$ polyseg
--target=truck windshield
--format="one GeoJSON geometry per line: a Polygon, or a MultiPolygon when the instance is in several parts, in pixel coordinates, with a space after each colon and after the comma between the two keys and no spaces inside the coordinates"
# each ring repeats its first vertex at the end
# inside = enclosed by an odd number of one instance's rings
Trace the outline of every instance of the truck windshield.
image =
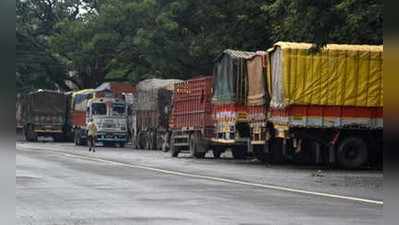
{"type": "Polygon", "coordinates": [[[114,103],[112,105],[112,115],[121,115],[125,114],[126,110],[124,109],[126,108],[125,105],[126,104],[114,103]]]}
{"type": "Polygon", "coordinates": [[[103,103],[93,103],[92,106],[92,114],[95,115],[106,115],[107,110],[106,109],[106,105],[103,103]]]}

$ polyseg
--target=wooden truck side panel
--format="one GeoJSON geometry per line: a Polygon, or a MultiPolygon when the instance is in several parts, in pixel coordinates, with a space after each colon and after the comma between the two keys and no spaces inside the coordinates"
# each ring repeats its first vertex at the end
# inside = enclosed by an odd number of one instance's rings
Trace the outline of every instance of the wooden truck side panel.
{"type": "Polygon", "coordinates": [[[173,97],[173,108],[170,120],[170,125],[172,129],[187,130],[203,130],[206,137],[212,137],[214,124],[212,117],[212,107],[211,100],[213,79],[210,75],[205,77],[197,78],[175,84],[175,91],[173,97]]]}

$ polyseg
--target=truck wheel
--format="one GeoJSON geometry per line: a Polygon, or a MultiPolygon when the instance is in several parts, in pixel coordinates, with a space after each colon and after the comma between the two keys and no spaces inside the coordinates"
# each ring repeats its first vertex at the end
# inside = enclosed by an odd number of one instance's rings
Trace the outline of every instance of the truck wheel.
{"type": "Polygon", "coordinates": [[[138,144],[137,144],[139,149],[145,149],[146,145],[146,141],[145,141],[146,139],[144,134],[142,133],[144,132],[139,132],[138,137],[138,144]]]}
{"type": "Polygon", "coordinates": [[[151,150],[155,149],[152,147],[154,146],[153,143],[153,132],[149,132],[146,139],[146,150],[151,150]]]}
{"type": "Polygon", "coordinates": [[[163,142],[161,146],[162,146],[161,149],[162,152],[168,152],[169,150],[169,148],[167,142],[163,142]]]}
{"type": "Polygon", "coordinates": [[[37,135],[35,131],[34,133],[33,126],[29,124],[30,125],[27,125],[26,129],[24,133],[25,133],[25,137],[26,141],[32,142],[36,142],[37,140],[37,135]]]}
{"type": "Polygon", "coordinates": [[[80,134],[80,130],[79,129],[75,129],[74,136],[74,141],[75,145],[82,145],[81,142],[80,134]]]}
{"type": "Polygon", "coordinates": [[[358,168],[366,163],[368,159],[368,150],[366,142],[361,138],[359,137],[353,137],[353,136],[343,140],[339,145],[337,151],[337,160],[339,164],[345,168],[351,169],[358,168]]]}
{"type": "Polygon", "coordinates": [[[53,135],[53,138],[54,142],[62,142],[66,139],[65,138],[63,134],[57,134],[53,135]]]}
{"type": "Polygon", "coordinates": [[[78,145],[76,134],[76,132],[74,132],[74,136],[73,141],[75,145],[78,145]]]}
{"type": "Polygon", "coordinates": [[[189,145],[191,155],[195,158],[199,158],[200,159],[204,158],[207,151],[205,148],[202,138],[202,136],[200,133],[196,132],[190,136],[189,145]]]}
{"type": "Polygon", "coordinates": [[[170,144],[171,132],[169,132],[165,134],[163,141],[162,149],[165,153],[166,152],[170,151],[170,144]]]}
{"type": "Polygon", "coordinates": [[[144,141],[144,148],[145,150],[149,150],[150,149],[149,144],[148,138],[145,138],[144,141]]]}
{"type": "Polygon", "coordinates": [[[283,163],[285,160],[282,149],[283,149],[283,140],[280,138],[274,138],[270,140],[270,154],[271,152],[270,161],[272,163],[283,163]]]}
{"type": "Polygon", "coordinates": [[[153,147],[153,140],[151,132],[148,137],[147,135],[146,141],[145,144],[146,142],[145,149],[147,150],[151,150],[155,149],[153,147]]]}
{"type": "Polygon", "coordinates": [[[236,159],[246,159],[248,154],[246,147],[247,146],[233,146],[231,150],[232,152],[233,158],[236,159]]]}
{"type": "Polygon", "coordinates": [[[28,133],[28,127],[24,126],[23,128],[23,132],[25,140],[26,141],[30,141],[28,133]]]}
{"type": "MultiPolygon", "coordinates": [[[[266,146],[261,145],[263,146],[252,146],[254,147],[253,151],[254,149],[254,156],[260,161],[264,163],[265,162],[267,162],[268,158],[268,154],[264,151],[264,147],[266,146]]],[[[264,144],[267,145],[267,144],[268,143],[264,144]]]]}
{"type": "Polygon", "coordinates": [[[171,151],[171,156],[176,158],[177,157],[178,157],[179,152],[175,150],[171,151]]]}
{"type": "Polygon", "coordinates": [[[213,156],[215,159],[219,159],[221,155],[224,151],[225,150],[221,149],[221,147],[214,147],[214,149],[212,149],[213,156]]]}
{"type": "Polygon", "coordinates": [[[156,139],[156,149],[158,150],[162,150],[162,151],[164,150],[163,146],[164,144],[164,140],[163,135],[159,134],[157,134],[156,139]]]}

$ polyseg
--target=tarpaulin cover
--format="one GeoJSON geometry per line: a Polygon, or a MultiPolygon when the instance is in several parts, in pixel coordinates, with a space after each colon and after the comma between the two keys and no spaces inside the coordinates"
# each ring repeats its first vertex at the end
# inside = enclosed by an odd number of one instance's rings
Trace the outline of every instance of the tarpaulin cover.
{"type": "Polygon", "coordinates": [[[96,90],[97,92],[108,91],[119,94],[124,93],[134,93],[135,91],[135,86],[125,82],[105,82],[96,88],[96,90]]]}
{"type": "Polygon", "coordinates": [[[49,90],[38,90],[22,96],[19,98],[19,102],[20,106],[17,119],[17,126],[23,126],[27,124],[25,123],[44,124],[48,125],[53,124],[57,124],[59,125],[63,123],[65,118],[67,109],[66,104],[66,95],[62,92],[55,91],[49,90]]]}
{"type": "Polygon", "coordinates": [[[54,114],[65,114],[66,110],[66,97],[64,93],[55,91],[47,90],[42,90],[44,91],[39,91],[29,94],[28,98],[31,105],[32,112],[39,113],[54,114]]]}
{"type": "Polygon", "coordinates": [[[253,58],[247,60],[248,82],[248,91],[247,104],[250,106],[258,106],[266,104],[266,103],[269,98],[266,91],[266,52],[257,52],[253,58]]]}
{"type": "Polygon", "coordinates": [[[359,45],[338,45],[334,44],[328,45],[315,53],[310,51],[312,44],[300,43],[278,42],[273,48],[268,50],[271,67],[268,74],[269,80],[271,79],[271,84],[268,91],[272,93],[271,106],[281,108],[294,104],[299,105],[318,105],[341,106],[378,107],[383,107],[383,46],[359,45]]]}
{"type": "Polygon", "coordinates": [[[212,101],[215,103],[245,103],[247,95],[248,88],[247,75],[247,67],[246,60],[252,58],[257,54],[254,52],[249,52],[232,50],[228,49],[223,52],[216,60],[214,68],[214,91],[212,101]]]}
{"type": "Polygon", "coordinates": [[[135,102],[136,125],[138,130],[153,129],[151,128],[162,129],[166,129],[168,126],[168,120],[171,107],[171,97],[173,93],[174,88],[174,84],[182,82],[182,80],[170,79],[166,80],[162,79],[148,79],[140,82],[136,85],[135,102]]]}
{"type": "Polygon", "coordinates": [[[172,92],[174,89],[174,84],[177,83],[182,82],[182,80],[172,79],[149,79],[139,82],[136,86],[137,90],[136,95],[136,110],[143,111],[158,111],[160,106],[163,105],[160,99],[163,99],[164,92],[159,93],[161,89],[166,90],[172,92]]]}

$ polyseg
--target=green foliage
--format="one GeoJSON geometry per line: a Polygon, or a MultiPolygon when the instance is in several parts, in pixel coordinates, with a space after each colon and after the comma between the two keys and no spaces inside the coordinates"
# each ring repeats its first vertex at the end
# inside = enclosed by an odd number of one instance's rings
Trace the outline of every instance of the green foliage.
{"type": "Polygon", "coordinates": [[[262,8],[266,14],[270,15],[270,18],[273,22],[271,29],[273,34],[272,37],[273,41],[283,40],[288,41],[296,41],[311,42],[320,45],[324,45],[330,42],[336,43],[373,44],[383,44],[383,17],[382,12],[383,8],[383,4],[381,0],[327,0],[323,1],[315,0],[276,0],[270,4],[266,4],[262,8]]]}
{"type": "Polygon", "coordinates": [[[276,40],[314,42],[321,46],[329,42],[342,43],[358,43],[379,44],[383,43],[382,26],[383,22],[382,11],[383,5],[381,1],[375,0],[215,0],[65,0],[17,0],[17,33],[28,40],[16,46],[20,53],[17,57],[17,77],[21,87],[62,86],[64,80],[70,80],[81,88],[94,87],[106,80],[127,80],[134,82],[151,77],[188,79],[193,76],[211,73],[214,58],[224,49],[257,50],[267,50],[276,40]]]}
{"type": "Polygon", "coordinates": [[[67,89],[65,83],[67,72],[65,63],[63,59],[59,57],[57,53],[51,51],[48,41],[49,38],[57,33],[56,24],[64,18],[72,20],[78,16],[82,1],[78,0],[66,0],[62,1],[52,0],[16,0],[16,36],[17,40],[16,49],[16,80],[18,92],[24,92],[39,88],[60,89],[67,89]]]}

